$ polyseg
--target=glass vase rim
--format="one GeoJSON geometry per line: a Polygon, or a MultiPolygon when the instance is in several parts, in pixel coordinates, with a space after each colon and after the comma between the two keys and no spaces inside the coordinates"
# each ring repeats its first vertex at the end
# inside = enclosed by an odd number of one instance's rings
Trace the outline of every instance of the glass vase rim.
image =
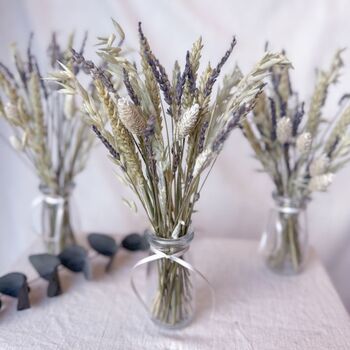
{"type": "Polygon", "coordinates": [[[189,243],[193,240],[194,236],[194,231],[192,230],[188,230],[188,232],[184,235],[180,237],[176,238],[168,238],[157,236],[152,229],[150,229],[145,231],[145,236],[148,241],[151,245],[154,245],[164,247],[184,246],[189,245],[189,243]]]}

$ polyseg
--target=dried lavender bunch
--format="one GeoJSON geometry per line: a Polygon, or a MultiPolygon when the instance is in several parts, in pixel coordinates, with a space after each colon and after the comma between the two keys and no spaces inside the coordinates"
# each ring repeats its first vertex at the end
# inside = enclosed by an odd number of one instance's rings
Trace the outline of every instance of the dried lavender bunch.
{"type": "MultiPolygon", "coordinates": [[[[350,122],[350,109],[349,105],[342,107],[339,113],[335,114],[334,120],[330,124],[323,116],[323,108],[325,104],[329,88],[337,82],[343,62],[341,56],[341,49],[336,53],[328,70],[320,70],[312,97],[308,107],[300,101],[298,95],[292,87],[288,67],[273,67],[271,71],[271,82],[266,90],[260,95],[251,115],[242,124],[242,130],[253,149],[265,172],[269,174],[273,181],[276,188],[276,196],[286,198],[303,203],[316,191],[326,191],[333,180],[333,174],[343,167],[349,160],[350,140],[347,132],[350,122]]],[[[282,214],[282,219],[288,217],[289,223],[285,223],[287,240],[286,249],[292,249],[291,257],[295,270],[298,270],[303,258],[301,254],[302,247],[298,247],[298,218],[282,214]]]]}
{"type": "MultiPolygon", "coordinates": [[[[103,45],[98,54],[108,63],[108,69],[116,79],[122,79],[125,88],[123,97],[109,91],[98,77],[93,80],[100,101],[104,106],[104,112],[98,110],[89,94],[76,78],[70,69],[66,67],[65,86],[66,91],[78,93],[82,98],[89,115],[88,120],[100,132],[105,144],[109,142],[108,150],[114,149],[120,156],[119,160],[113,157],[113,161],[120,167],[124,180],[136,194],[145,210],[155,234],[159,237],[170,239],[186,235],[191,224],[194,207],[204,183],[203,176],[208,170],[222,149],[224,143],[230,133],[253,107],[257,98],[263,87],[263,80],[275,64],[285,65],[289,63],[282,55],[266,54],[250,73],[244,76],[236,70],[226,77],[223,87],[218,89],[216,98],[212,98],[212,90],[223,66],[230,56],[235,44],[235,37],[228,50],[214,69],[208,64],[202,74],[198,73],[203,44],[201,39],[195,42],[191,50],[187,52],[183,72],[176,61],[172,76],[169,75],[154,54],[140,24],[139,28],[141,67],[121,55],[122,51],[119,45],[113,46],[115,36],[100,39],[103,45]]],[[[168,304],[169,308],[160,313],[164,322],[179,317],[168,304]]],[[[180,265],[171,274],[184,273],[180,265]]],[[[178,265],[172,262],[165,262],[165,269],[169,265],[178,265]]],[[[124,38],[119,26],[115,23],[117,31],[124,38]]],[[[164,287],[161,293],[173,293],[164,287]]],[[[165,276],[162,283],[166,283],[171,276],[165,276]]],[[[168,270],[162,270],[159,274],[170,274],[168,270]]],[[[157,307],[165,307],[161,302],[157,307]]],[[[136,205],[130,202],[130,208],[136,205]]]]}

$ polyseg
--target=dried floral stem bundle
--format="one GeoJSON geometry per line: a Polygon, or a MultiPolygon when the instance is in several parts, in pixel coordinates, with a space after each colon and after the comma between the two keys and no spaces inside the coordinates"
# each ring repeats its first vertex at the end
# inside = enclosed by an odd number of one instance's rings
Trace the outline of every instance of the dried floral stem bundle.
{"type": "MultiPolygon", "coordinates": [[[[57,84],[53,84],[43,80],[36,56],[32,53],[32,37],[31,35],[25,59],[14,45],[13,50],[13,57],[16,71],[12,72],[4,64],[0,63],[0,113],[11,127],[13,134],[10,138],[10,142],[15,149],[23,154],[40,179],[41,185],[49,188],[52,194],[63,195],[62,191],[73,182],[74,177],[84,169],[88,155],[94,141],[90,128],[81,117],[85,112],[80,109],[74,96],[66,96],[58,94],[57,84]]],[[[79,67],[74,63],[70,49],[73,44],[73,36],[69,37],[67,48],[62,50],[57,42],[55,33],[53,34],[48,51],[48,58],[50,62],[49,72],[59,69],[58,61],[62,62],[77,74],[79,67]]],[[[85,36],[80,50],[83,52],[86,40],[85,36]]]]}
{"type": "MultiPolygon", "coordinates": [[[[10,144],[23,156],[23,159],[37,175],[40,181],[40,189],[43,194],[41,216],[41,233],[49,251],[56,252],[66,244],[71,243],[75,241],[73,230],[70,220],[69,203],[70,192],[74,186],[74,177],[85,168],[87,159],[95,139],[89,125],[85,123],[82,116],[86,112],[81,109],[74,96],[59,94],[59,89],[57,85],[43,79],[39,67],[37,58],[32,51],[32,35],[24,58],[14,45],[13,54],[15,69],[13,73],[4,64],[0,63],[0,116],[4,117],[11,129],[10,144]],[[56,197],[60,202],[54,202],[46,199],[56,197]]],[[[73,36],[69,37],[67,48],[62,51],[53,33],[48,52],[48,57],[50,64],[48,71],[55,71],[60,68],[58,60],[71,69],[76,75],[79,71],[79,66],[74,63],[70,49],[73,44],[73,36]]],[[[86,35],[79,50],[83,53],[86,40],[86,35]]]]}
{"type": "MultiPolygon", "coordinates": [[[[333,179],[333,174],[343,167],[349,160],[350,140],[347,132],[350,122],[350,106],[342,108],[331,125],[323,116],[323,108],[325,104],[329,88],[337,82],[342,64],[341,51],[337,51],[328,70],[318,72],[317,82],[310,103],[309,107],[305,107],[304,102],[300,102],[297,93],[293,90],[290,80],[288,67],[273,67],[271,71],[271,83],[266,91],[260,95],[251,115],[242,124],[242,130],[253,149],[265,172],[269,174],[275,184],[277,196],[299,201],[302,207],[314,191],[326,191],[333,179]]],[[[286,254],[290,254],[296,270],[302,259],[298,239],[298,215],[282,214],[281,218],[284,234],[286,254]]],[[[284,260],[283,253],[279,259],[284,260]]]]}
{"type": "MultiPolygon", "coordinates": [[[[231,132],[254,106],[257,97],[261,92],[264,84],[263,80],[275,64],[283,65],[288,63],[284,56],[267,53],[250,73],[244,76],[238,68],[225,78],[222,87],[218,89],[216,97],[212,97],[212,90],[223,66],[229,58],[236,42],[234,37],[228,50],[216,66],[207,65],[203,72],[199,71],[202,46],[202,38],[196,41],[186,55],[183,70],[176,61],[171,75],[168,74],[152,51],[148,41],[139,25],[140,54],[141,62],[139,66],[121,55],[123,51],[120,44],[124,39],[124,34],[115,22],[116,29],[121,37],[119,44],[114,46],[115,35],[108,38],[100,38],[102,46],[99,52],[100,56],[108,63],[108,70],[111,74],[115,83],[122,80],[125,90],[123,96],[117,93],[110,80],[107,81],[90,71],[100,101],[104,107],[103,111],[97,108],[91,96],[83,87],[69,68],[65,69],[65,77],[61,74],[52,78],[61,81],[67,93],[78,93],[82,98],[89,116],[88,120],[97,136],[107,148],[112,160],[121,170],[121,178],[135,193],[145,210],[155,234],[159,237],[170,239],[184,236],[189,230],[195,205],[198,200],[204,181],[201,176],[207,172],[222,149],[224,143],[231,132]]],[[[179,322],[185,315],[186,296],[182,288],[189,289],[188,272],[176,263],[166,260],[159,265],[160,284],[154,307],[154,317],[166,322],[179,322]]],[[[79,53],[73,50],[73,58],[76,63],[86,66],[88,61],[79,53]]],[[[129,206],[134,208],[135,204],[129,201],[129,206]]],[[[95,69],[92,63],[89,68],[95,69]]]]}

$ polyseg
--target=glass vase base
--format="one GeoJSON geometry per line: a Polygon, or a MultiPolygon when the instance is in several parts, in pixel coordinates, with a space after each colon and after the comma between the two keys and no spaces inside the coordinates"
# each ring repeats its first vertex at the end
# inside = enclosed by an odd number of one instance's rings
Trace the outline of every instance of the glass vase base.
{"type": "Polygon", "coordinates": [[[275,206],[270,211],[266,228],[260,242],[260,251],[267,267],[274,272],[281,275],[296,275],[303,271],[308,257],[309,246],[308,245],[308,237],[306,211],[307,198],[291,197],[286,197],[280,196],[274,193],[273,198],[275,202],[275,206]]]}
{"type": "Polygon", "coordinates": [[[305,267],[305,261],[299,264],[294,264],[289,260],[279,261],[274,257],[268,257],[265,262],[266,266],[273,272],[280,275],[290,276],[295,275],[302,273],[305,267]]]}
{"type": "Polygon", "coordinates": [[[159,328],[165,331],[169,331],[178,330],[185,328],[190,324],[192,323],[193,319],[193,317],[190,317],[183,320],[174,324],[170,323],[166,323],[162,321],[157,318],[151,317],[151,321],[159,328]]]}

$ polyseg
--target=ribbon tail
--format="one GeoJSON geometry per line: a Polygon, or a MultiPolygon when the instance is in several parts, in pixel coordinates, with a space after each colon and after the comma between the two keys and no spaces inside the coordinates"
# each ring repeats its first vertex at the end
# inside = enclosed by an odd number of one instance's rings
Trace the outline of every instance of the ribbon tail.
{"type": "Polygon", "coordinates": [[[204,280],[208,286],[211,293],[212,301],[211,319],[212,318],[213,318],[215,312],[216,306],[216,299],[215,290],[213,286],[209,281],[204,275],[203,273],[202,273],[187,262],[175,256],[170,256],[169,258],[180,265],[196,274],[204,280]]]}
{"type": "MultiPolygon", "coordinates": [[[[130,281],[132,289],[134,293],[139,301],[143,306],[148,313],[149,309],[146,303],[140,294],[136,287],[134,279],[134,274],[137,268],[141,266],[142,265],[164,258],[164,255],[154,254],[150,256],[140,260],[132,267],[131,272],[131,276],[130,281]]],[[[164,253],[159,252],[162,254],[164,253]]]]}

